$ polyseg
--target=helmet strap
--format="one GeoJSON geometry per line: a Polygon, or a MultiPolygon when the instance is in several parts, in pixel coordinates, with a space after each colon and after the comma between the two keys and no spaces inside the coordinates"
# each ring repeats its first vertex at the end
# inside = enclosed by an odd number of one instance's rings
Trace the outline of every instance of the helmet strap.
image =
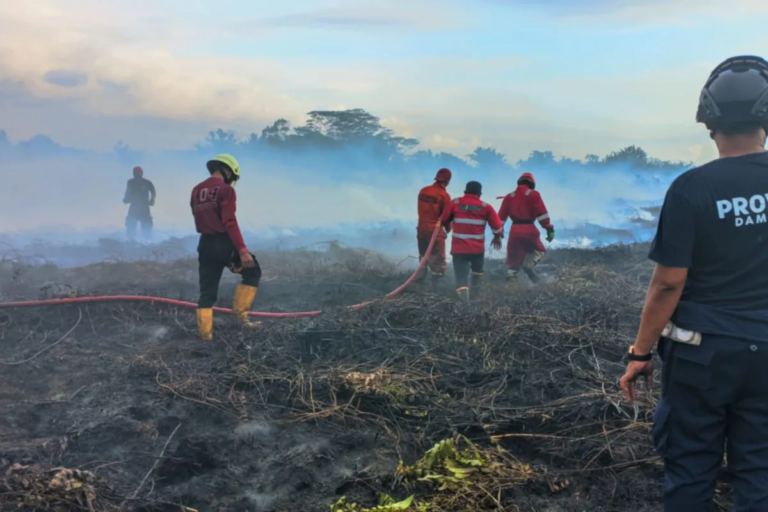
{"type": "Polygon", "coordinates": [[[222,178],[225,183],[234,187],[233,183],[237,181],[233,172],[229,168],[225,166],[221,166],[215,171],[210,174],[219,174],[222,178]]]}

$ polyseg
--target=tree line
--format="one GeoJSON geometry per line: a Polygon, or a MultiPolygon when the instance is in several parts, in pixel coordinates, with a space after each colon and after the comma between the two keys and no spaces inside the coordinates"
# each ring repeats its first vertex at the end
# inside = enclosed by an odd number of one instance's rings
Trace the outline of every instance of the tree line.
{"type": "Polygon", "coordinates": [[[253,133],[245,139],[238,139],[233,132],[220,129],[210,132],[204,141],[195,146],[197,150],[208,153],[217,152],[245,153],[269,159],[270,157],[289,158],[299,163],[304,159],[308,163],[321,161],[339,168],[358,168],[373,161],[379,169],[386,167],[393,169],[448,167],[458,171],[469,169],[495,171],[511,169],[515,167],[538,168],[555,166],[562,167],[587,167],[622,165],[637,169],[678,171],[693,164],[689,162],[660,160],[650,156],[642,148],[632,145],[610,153],[602,157],[591,154],[580,160],[569,158],[556,158],[551,151],[533,151],[527,159],[510,163],[504,154],[493,147],[478,147],[462,158],[452,153],[418,149],[419,140],[395,135],[393,131],[383,125],[378,117],[361,108],[338,111],[311,111],[304,126],[294,126],[286,119],[279,119],[262,130],[260,135],[253,133]]]}
{"type": "MultiPolygon", "coordinates": [[[[595,168],[620,165],[639,170],[677,171],[693,165],[689,162],[661,160],[651,157],[640,147],[629,146],[602,156],[587,154],[583,160],[568,158],[556,158],[551,151],[533,151],[526,159],[511,163],[495,147],[478,147],[463,157],[450,153],[418,149],[420,142],[416,139],[399,136],[382,124],[379,118],[363,109],[356,108],[345,110],[311,111],[303,126],[294,126],[286,119],[279,119],[263,129],[260,134],[252,133],[247,138],[238,138],[234,132],[220,128],[211,132],[190,151],[208,155],[222,152],[302,166],[315,166],[343,171],[367,171],[373,163],[378,171],[387,170],[395,172],[446,167],[456,170],[503,171],[518,167],[534,170],[538,168],[595,168]]],[[[54,156],[61,153],[82,152],[76,149],[62,147],[46,136],[39,135],[27,141],[11,144],[4,132],[0,130],[0,155],[35,156],[54,156]]],[[[112,149],[120,161],[127,164],[141,160],[141,153],[120,142],[112,149]]]]}

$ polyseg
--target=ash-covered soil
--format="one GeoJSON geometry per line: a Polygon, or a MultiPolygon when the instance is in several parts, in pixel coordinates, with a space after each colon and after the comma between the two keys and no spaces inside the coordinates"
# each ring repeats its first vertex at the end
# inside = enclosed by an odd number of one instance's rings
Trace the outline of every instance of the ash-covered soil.
{"type": "MultiPolygon", "coordinates": [[[[387,495],[396,501],[414,497],[408,511],[653,511],[660,510],[661,466],[651,447],[650,424],[656,397],[646,396],[636,408],[622,401],[617,384],[624,367],[622,358],[634,337],[651,268],[642,245],[593,250],[553,250],[542,267],[549,281],[537,287],[495,281],[497,272],[488,272],[482,297],[468,309],[454,302],[450,279],[441,290],[415,284],[399,297],[351,312],[341,307],[384,295],[404,281],[409,274],[376,254],[333,247],[326,253],[306,252],[259,254],[265,274],[254,308],[261,311],[327,310],[327,314],[311,319],[266,320],[258,331],[242,331],[225,315],[217,315],[213,344],[196,340],[194,310],[139,303],[106,303],[0,310],[0,510],[273,511],[297,512],[366,510],[387,495]]],[[[13,256],[0,263],[0,301],[106,294],[145,294],[196,301],[196,261],[170,263],[106,263],[71,269],[30,265],[13,256]]],[[[236,278],[230,274],[222,284],[219,305],[229,307],[236,278]]]]}

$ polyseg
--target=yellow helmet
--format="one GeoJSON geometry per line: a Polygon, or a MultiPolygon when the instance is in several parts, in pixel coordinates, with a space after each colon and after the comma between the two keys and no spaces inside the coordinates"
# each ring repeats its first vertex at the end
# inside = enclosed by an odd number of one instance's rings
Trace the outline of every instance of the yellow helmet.
{"type": "Polygon", "coordinates": [[[222,164],[226,165],[232,172],[235,181],[240,179],[240,167],[238,161],[232,156],[228,154],[220,154],[207,162],[207,169],[212,173],[219,169],[221,163],[222,164]]]}

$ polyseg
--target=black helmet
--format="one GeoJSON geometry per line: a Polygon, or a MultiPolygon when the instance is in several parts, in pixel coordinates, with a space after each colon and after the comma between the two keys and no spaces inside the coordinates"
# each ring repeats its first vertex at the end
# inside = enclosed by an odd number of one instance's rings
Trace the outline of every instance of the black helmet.
{"type": "Polygon", "coordinates": [[[468,194],[481,195],[482,191],[482,186],[480,182],[475,181],[471,181],[466,184],[464,193],[468,194]]]}
{"type": "Polygon", "coordinates": [[[756,56],[736,56],[726,60],[715,68],[701,91],[696,117],[696,121],[705,124],[710,130],[737,125],[751,125],[768,127],[768,61],[756,56]]]}

